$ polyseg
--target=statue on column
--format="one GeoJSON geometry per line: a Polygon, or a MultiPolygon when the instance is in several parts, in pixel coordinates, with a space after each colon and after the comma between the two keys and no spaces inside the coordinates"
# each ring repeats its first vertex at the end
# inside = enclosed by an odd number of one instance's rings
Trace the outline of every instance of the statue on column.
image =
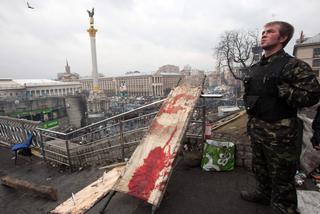
{"type": "Polygon", "coordinates": [[[94,9],[93,7],[91,11],[87,10],[88,13],[90,18],[90,24],[93,25],[94,23],[94,17],[93,19],[94,13],[94,9]]]}

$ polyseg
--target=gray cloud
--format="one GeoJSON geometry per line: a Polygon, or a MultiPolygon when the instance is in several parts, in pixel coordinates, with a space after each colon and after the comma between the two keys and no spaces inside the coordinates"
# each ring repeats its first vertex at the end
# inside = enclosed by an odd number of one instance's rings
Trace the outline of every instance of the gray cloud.
{"type": "MultiPolygon", "coordinates": [[[[216,1],[204,0],[200,1],[190,0],[110,0],[106,1],[98,0],[28,0],[35,10],[28,9],[24,0],[2,0],[0,11],[0,50],[0,66],[1,78],[55,78],[58,72],[63,72],[66,58],[68,58],[72,72],[76,72],[82,75],[90,75],[91,69],[90,40],[86,30],[89,25],[88,15],[86,10],[95,7],[95,25],[98,30],[96,41],[97,45],[98,66],[99,72],[109,76],[123,75],[126,71],[139,70],[146,72],[150,72],[165,64],[185,65],[189,64],[193,67],[205,70],[213,70],[216,62],[212,56],[212,49],[218,42],[219,36],[226,30],[240,29],[249,30],[260,29],[264,23],[273,20],[283,20],[292,23],[296,29],[295,40],[299,35],[302,29],[307,36],[312,36],[320,32],[317,19],[320,2],[316,0],[285,0],[281,1],[275,0],[264,1],[248,0],[232,0],[216,1]]],[[[291,54],[293,45],[292,40],[286,50],[291,54]]]]}

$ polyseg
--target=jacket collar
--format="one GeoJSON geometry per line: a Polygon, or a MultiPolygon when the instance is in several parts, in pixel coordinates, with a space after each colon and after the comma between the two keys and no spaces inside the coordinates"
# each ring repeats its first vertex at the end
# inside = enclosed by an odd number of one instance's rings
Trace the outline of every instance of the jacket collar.
{"type": "Polygon", "coordinates": [[[268,64],[272,62],[276,59],[285,55],[285,51],[282,49],[277,52],[273,54],[268,57],[265,57],[265,55],[263,55],[259,63],[260,65],[264,65],[268,64]]]}

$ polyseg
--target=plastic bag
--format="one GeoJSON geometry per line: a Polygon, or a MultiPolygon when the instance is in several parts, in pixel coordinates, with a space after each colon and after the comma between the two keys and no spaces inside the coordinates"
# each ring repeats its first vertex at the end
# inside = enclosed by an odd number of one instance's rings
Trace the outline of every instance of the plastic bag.
{"type": "Polygon", "coordinates": [[[204,143],[203,158],[202,156],[201,166],[203,170],[208,171],[230,171],[234,169],[235,158],[234,160],[235,147],[234,143],[230,142],[224,142],[213,140],[208,140],[204,143]]]}

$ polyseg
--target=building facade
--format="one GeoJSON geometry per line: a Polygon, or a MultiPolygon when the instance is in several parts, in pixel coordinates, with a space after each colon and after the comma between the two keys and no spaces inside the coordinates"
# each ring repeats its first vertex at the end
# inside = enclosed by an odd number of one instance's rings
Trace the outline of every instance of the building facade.
{"type": "Polygon", "coordinates": [[[319,79],[320,75],[319,77],[320,65],[320,33],[313,37],[304,38],[303,33],[301,33],[300,39],[297,40],[295,45],[294,46],[293,55],[309,64],[312,68],[313,70],[316,74],[319,79]]]}
{"type": "Polygon", "coordinates": [[[81,86],[79,82],[63,82],[44,79],[0,79],[0,99],[16,100],[29,99],[41,97],[54,97],[59,96],[74,95],[80,92],[81,86]]]}
{"type": "MultiPolygon", "coordinates": [[[[176,87],[179,81],[184,76],[179,73],[158,73],[158,72],[153,75],[136,73],[130,75],[115,77],[107,77],[99,78],[99,86],[101,90],[105,91],[105,93],[113,95],[140,96],[153,96],[158,97],[165,96],[169,93],[172,88],[176,87]]],[[[82,90],[88,91],[92,90],[93,84],[92,78],[85,78],[80,80],[82,90]]]]}
{"type": "MultiPolygon", "coordinates": [[[[72,95],[79,95],[81,88],[79,82],[62,82],[44,79],[22,79],[18,80],[14,79],[0,79],[0,116],[6,116],[25,119],[29,120],[42,121],[41,127],[46,128],[51,128],[59,125],[64,126],[70,123],[69,114],[73,113],[70,118],[79,120],[77,126],[78,128],[80,125],[80,121],[82,116],[80,111],[81,107],[81,104],[77,104],[82,100],[81,96],[69,96],[72,95]]],[[[76,126],[72,122],[72,126],[76,126]]]]}

